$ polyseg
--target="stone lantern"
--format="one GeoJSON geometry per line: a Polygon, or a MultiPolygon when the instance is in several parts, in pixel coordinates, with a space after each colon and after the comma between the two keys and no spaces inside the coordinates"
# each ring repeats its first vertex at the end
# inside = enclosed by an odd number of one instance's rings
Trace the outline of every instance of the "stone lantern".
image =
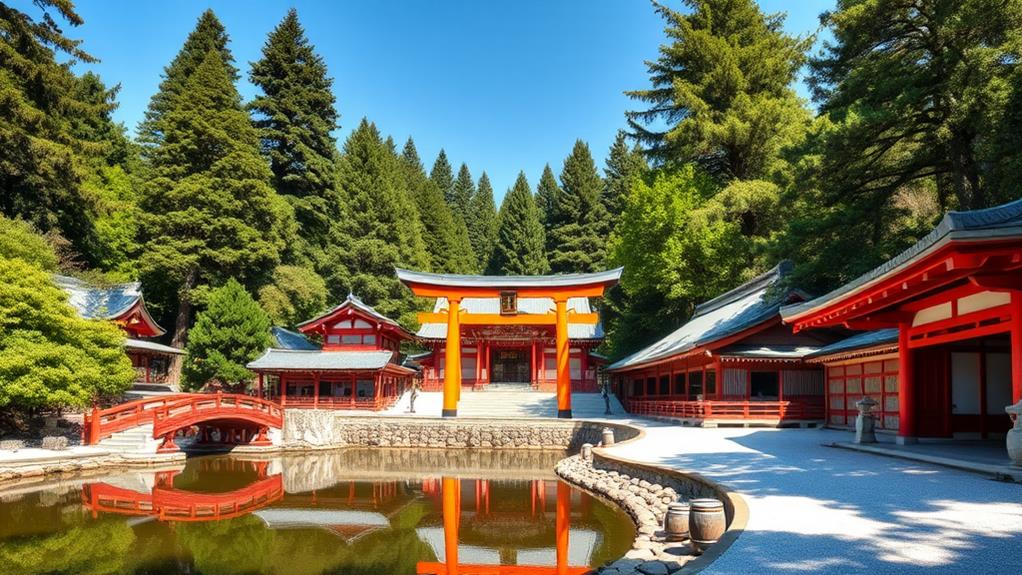
{"type": "Polygon", "coordinates": [[[1018,403],[1005,407],[1005,411],[1009,414],[1014,426],[1006,433],[1006,445],[1009,457],[1015,466],[1022,466],[1022,399],[1018,403]]]}
{"type": "Polygon", "coordinates": [[[856,420],[856,433],[854,442],[857,444],[870,443],[877,443],[877,439],[875,433],[875,416],[872,410],[878,405],[877,401],[867,396],[860,400],[855,404],[859,411],[856,420]]]}

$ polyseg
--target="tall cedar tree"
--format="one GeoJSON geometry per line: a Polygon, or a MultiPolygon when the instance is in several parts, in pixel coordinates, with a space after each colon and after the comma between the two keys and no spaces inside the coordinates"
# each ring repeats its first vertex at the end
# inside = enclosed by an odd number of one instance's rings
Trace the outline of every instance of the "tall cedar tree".
{"type": "Polygon", "coordinates": [[[471,230],[471,215],[469,211],[471,199],[474,195],[476,190],[474,181],[470,171],[466,164],[462,163],[459,169],[457,177],[454,183],[453,190],[451,208],[457,213],[465,214],[466,223],[471,230]]]}
{"type": "Polygon", "coordinates": [[[823,18],[833,31],[834,39],[825,43],[821,56],[811,62],[810,83],[821,108],[836,124],[825,145],[821,169],[833,183],[833,197],[879,195],[890,199],[901,186],[922,180],[935,183],[941,208],[977,209],[1018,197],[1017,182],[992,182],[988,172],[1022,157],[1016,145],[1002,150],[998,136],[1007,130],[1016,136],[1019,125],[1006,120],[1012,98],[1017,102],[1022,88],[1017,67],[1022,11],[1021,3],[986,0],[921,0],[915,3],[843,1],[823,18]]]}
{"type": "Polygon", "coordinates": [[[442,191],[444,199],[451,213],[454,226],[454,239],[459,253],[472,255],[474,253],[469,235],[465,212],[458,207],[462,205],[458,200],[458,193],[456,189],[456,184],[452,169],[445,151],[441,148],[430,173],[430,180],[442,191]]]}
{"type": "Polygon", "coordinates": [[[605,266],[606,252],[606,242],[610,232],[609,216],[602,201],[604,183],[600,177],[587,144],[577,139],[570,156],[566,158],[561,175],[561,192],[555,196],[553,212],[549,217],[550,235],[547,239],[547,254],[552,271],[556,273],[575,272],[591,272],[600,270],[605,266]]]}
{"type": "Polygon", "coordinates": [[[648,166],[638,146],[630,147],[627,142],[627,134],[623,131],[619,131],[609,151],[604,170],[604,188],[602,196],[602,200],[610,219],[612,228],[616,226],[618,220],[625,207],[629,186],[635,178],[640,177],[647,171],[648,166]]]}
{"type": "Polygon", "coordinates": [[[198,19],[196,26],[186,39],[181,49],[171,63],[164,68],[163,77],[158,90],[151,99],[144,117],[138,128],[138,138],[147,148],[158,145],[162,141],[165,128],[161,124],[163,117],[176,106],[174,100],[185,91],[190,77],[205,59],[207,54],[211,49],[217,51],[232,84],[238,80],[239,76],[233,57],[227,45],[229,40],[224,27],[211,9],[207,9],[198,19]]]}
{"type": "Polygon", "coordinates": [[[406,180],[406,184],[416,202],[423,226],[423,236],[429,260],[428,270],[436,272],[468,274],[474,272],[476,268],[472,255],[463,251],[459,243],[454,219],[439,187],[427,177],[412,139],[410,136],[402,151],[401,160],[406,180]]]}
{"type": "Polygon", "coordinates": [[[271,324],[269,317],[241,284],[232,278],[223,285],[211,291],[204,309],[197,314],[195,325],[191,330],[187,346],[183,372],[185,390],[198,390],[210,383],[219,383],[230,388],[245,387],[255,375],[244,366],[257,357],[271,344],[270,328],[271,324]]]}
{"type": "Polygon", "coordinates": [[[691,9],[683,13],[654,2],[654,7],[667,23],[665,31],[670,43],[661,46],[659,59],[647,63],[652,88],[625,92],[633,99],[649,105],[648,109],[626,113],[633,136],[644,146],[651,157],[660,162],[681,163],[695,161],[720,180],[761,178],[769,173],[780,149],[804,129],[808,114],[791,87],[804,60],[811,38],[796,38],[783,33],[783,14],[764,15],[753,0],[685,0],[684,4],[691,9]]]}
{"type": "Polygon", "coordinates": [[[537,186],[536,201],[540,215],[540,219],[549,240],[551,226],[557,198],[561,191],[554,173],[549,164],[546,164],[537,186]]]}
{"type": "Polygon", "coordinates": [[[499,223],[492,186],[487,175],[484,171],[479,180],[478,186],[470,201],[468,212],[472,215],[469,233],[476,259],[478,270],[484,270],[491,258],[497,237],[499,223]]]}
{"type": "Polygon", "coordinates": [[[144,247],[140,264],[149,293],[160,295],[163,305],[177,304],[173,343],[179,347],[185,343],[194,305],[209,285],[219,285],[233,276],[256,284],[269,277],[286,245],[295,235],[293,213],[287,204],[269,185],[270,171],[259,152],[258,135],[242,107],[230,73],[216,50],[210,50],[185,84],[181,94],[161,118],[161,140],[150,152],[150,178],[143,192],[141,206],[147,217],[140,228],[144,247]]]}
{"type": "Polygon", "coordinates": [[[499,225],[496,245],[490,263],[488,273],[499,275],[535,275],[548,273],[550,269],[544,249],[544,235],[536,205],[524,173],[520,172],[513,188],[506,193],[499,214],[499,225]]]}
{"type": "Polygon", "coordinates": [[[55,16],[62,18],[73,27],[84,23],[69,2],[43,0],[35,3],[44,13],[40,22],[7,4],[0,4],[0,81],[3,104],[0,112],[0,213],[29,220],[41,231],[58,233],[69,239],[75,251],[91,263],[97,263],[98,240],[94,222],[94,198],[81,188],[92,170],[93,161],[110,151],[102,140],[113,136],[102,131],[109,126],[108,115],[113,108],[112,93],[99,85],[102,94],[91,93],[89,86],[95,77],[75,78],[69,66],[60,64],[55,60],[57,52],[73,63],[96,61],[80,48],[80,42],[64,36],[55,16]]]}
{"type": "Polygon", "coordinates": [[[394,276],[394,267],[425,269],[429,264],[418,208],[406,186],[400,160],[382,139],[375,125],[364,118],[345,142],[339,168],[341,186],[346,212],[344,218],[333,226],[331,246],[327,255],[328,283],[333,301],[341,300],[349,293],[354,293],[386,315],[414,321],[415,302],[411,294],[394,276]]]}
{"type": "Polygon", "coordinates": [[[298,19],[297,12],[292,8],[269,36],[262,50],[263,58],[251,65],[250,80],[263,91],[247,107],[256,114],[254,122],[260,134],[263,154],[268,157],[275,190],[291,203],[301,230],[301,239],[312,245],[315,253],[325,248],[331,223],[340,216],[336,177],[336,142],[330,132],[337,127],[338,115],[325,63],[310,44],[298,19]]]}

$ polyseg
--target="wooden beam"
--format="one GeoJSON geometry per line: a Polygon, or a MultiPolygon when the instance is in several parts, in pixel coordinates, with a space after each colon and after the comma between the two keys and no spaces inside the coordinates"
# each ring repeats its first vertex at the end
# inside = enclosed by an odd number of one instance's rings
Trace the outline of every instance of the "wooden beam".
{"type": "MultiPolygon", "coordinates": [[[[526,314],[510,315],[461,313],[460,318],[460,325],[547,325],[556,326],[557,313],[539,314],[526,314]]],[[[593,325],[599,323],[599,315],[595,313],[573,313],[569,311],[567,315],[569,323],[593,325]]],[[[419,323],[439,323],[446,324],[448,320],[448,312],[419,312],[418,317],[419,323]]]]}
{"type": "Polygon", "coordinates": [[[990,291],[1017,291],[1022,284],[1022,273],[1005,273],[1003,274],[982,274],[970,276],[968,281],[975,286],[990,291]]]}

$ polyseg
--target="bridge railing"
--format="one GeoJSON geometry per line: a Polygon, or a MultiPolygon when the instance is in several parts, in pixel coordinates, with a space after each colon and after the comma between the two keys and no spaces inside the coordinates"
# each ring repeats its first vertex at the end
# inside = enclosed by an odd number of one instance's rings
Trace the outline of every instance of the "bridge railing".
{"type": "Polygon", "coordinates": [[[117,432],[153,422],[153,410],[171,403],[180,401],[188,397],[200,394],[175,394],[142,399],[119,404],[103,409],[94,408],[91,412],[87,412],[84,416],[82,431],[82,443],[89,445],[95,444],[117,432]]]}
{"type": "Polygon", "coordinates": [[[97,408],[85,414],[82,432],[83,444],[92,445],[118,432],[148,424],[153,424],[153,437],[157,438],[182,426],[221,416],[228,417],[239,414],[247,415],[246,419],[257,419],[268,426],[281,427],[283,423],[283,412],[280,406],[273,402],[246,395],[234,394],[187,394],[183,393],[132,401],[101,410],[97,408]]]}
{"type": "Polygon", "coordinates": [[[250,420],[254,419],[271,426],[280,428],[283,424],[283,410],[280,405],[270,401],[246,395],[236,394],[224,394],[219,392],[215,394],[201,394],[193,395],[153,408],[153,437],[159,437],[177,430],[185,426],[220,417],[227,418],[235,416],[250,420]]]}

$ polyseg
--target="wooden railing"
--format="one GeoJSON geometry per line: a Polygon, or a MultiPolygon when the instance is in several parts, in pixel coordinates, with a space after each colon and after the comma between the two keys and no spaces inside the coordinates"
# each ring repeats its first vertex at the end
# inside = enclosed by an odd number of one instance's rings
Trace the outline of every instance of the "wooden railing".
{"type": "Polygon", "coordinates": [[[219,392],[215,394],[196,394],[153,408],[153,437],[159,437],[185,427],[206,421],[222,418],[233,418],[262,424],[272,427],[281,428],[283,424],[283,411],[280,405],[270,401],[246,395],[236,394],[224,394],[219,392]]]}
{"type": "Polygon", "coordinates": [[[83,486],[82,497],[84,503],[91,511],[138,516],[153,516],[161,520],[192,522],[227,519],[250,513],[284,497],[282,475],[274,475],[237,490],[224,493],[196,493],[158,486],[149,493],[143,493],[122,488],[106,483],[87,484],[83,486]]]}
{"type": "Polygon", "coordinates": [[[216,393],[218,394],[177,394],[139,400],[116,405],[102,410],[96,408],[84,416],[82,435],[83,444],[93,445],[117,432],[152,423],[154,438],[196,423],[226,417],[241,419],[279,428],[283,425],[283,413],[279,405],[273,402],[245,395],[216,393]]]}
{"type": "Polygon", "coordinates": [[[175,394],[171,395],[149,398],[118,404],[102,410],[94,408],[91,413],[87,412],[84,417],[84,423],[82,429],[82,444],[95,444],[114,433],[153,422],[153,410],[166,404],[180,401],[195,394],[175,394]]]}
{"type": "Polygon", "coordinates": [[[380,398],[370,397],[359,398],[323,396],[318,397],[306,396],[300,396],[296,397],[288,396],[282,405],[279,397],[275,399],[278,405],[288,408],[355,410],[368,410],[379,411],[389,408],[398,401],[399,396],[381,396],[380,398]]]}
{"type": "Polygon", "coordinates": [[[822,420],[826,415],[822,396],[819,400],[762,401],[746,400],[706,400],[700,401],[645,399],[626,399],[624,405],[627,411],[634,414],[706,420],[721,419],[805,420],[822,420]]]}

